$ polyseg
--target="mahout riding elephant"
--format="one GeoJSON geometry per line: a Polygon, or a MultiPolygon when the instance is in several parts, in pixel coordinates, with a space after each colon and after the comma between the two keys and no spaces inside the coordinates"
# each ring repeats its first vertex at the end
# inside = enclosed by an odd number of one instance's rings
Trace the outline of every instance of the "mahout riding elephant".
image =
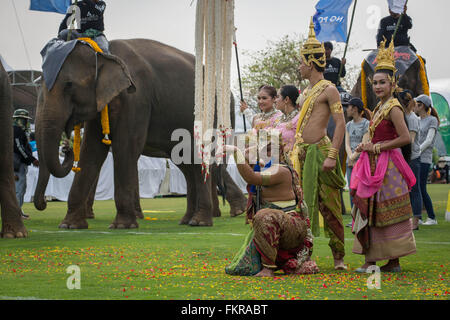
{"type": "Polygon", "coordinates": [[[13,113],[12,94],[9,78],[2,64],[0,62],[0,202],[2,226],[0,234],[2,238],[20,238],[27,237],[28,233],[22,221],[21,210],[17,201],[15,190],[15,185],[13,163],[13,136],[12,117],[13,113]]]}
{"type": "MultiPolygon", "coordinates": [[[[411,90],[416,97],[424,92],[424,89],[421,78],[421,62],[419,57],[415,54],[406,46],[402,47],[395,47],[396,55],[396,62],[398,81],[398,87],[411,90]]],[[[371,79],[374,73],[373,68],[375,61],[372,57],[376,56],[377,51],[373,51],[365,59],[362,64],[365,76],[365,81],[366,85],[365,88],[367,103],[366,107],[372,110],[376,107],[377,101],[371,85],[371,79]]],[[[362,99],[361,80],[361,71],[356,83],[352,89],[351,94],[354,97],[358,97],[362,99]]],[[[427,80],[425,66],[422,75],[427,80]]]]}
{"type": "Polygon", "coordinates": [[[205,184],[200,164],[194,163],[193,125],[194,121],[194,56],[156,41],[143,39],[131,39],[110,41],[110,54],[95,53],[91,47],[79,41],[65,60],[53,85],[49,91],[44,80],[38,100],[36,119],[36,138],[40,163],[39,177],[34,198],[35,207],[40,210],[45,209],[44,193],[50,174],[59,177],[67,175],[73,164],[73,153],[68,152],[62,164],[59,160],[58,149],[60,138],[63,131],[69,136],[75,124],[85,123],[79,166],[82,170],[76,173],[68,198],[68,212],[59,227],[66,228],[87,228],[87,200],[110,147],[102,143],[102,132],[100,112],[108,103],[111,145],[114,161],[114,193],[117,215],[109,228],[134,228],[139,226],[136,220],[136,196],[138,192],[138,179],[137,162],[140,155],[170,158],[172,148],[180,141],[171,141],[172,132],[177,129],[186,129],[190,134],[191,151],[189,157],[191,162],[178,164],[187,181],[187,210],[180,223],[195,226],[212,226],[213,207],[211,197],[211,178],[205,184]]]}

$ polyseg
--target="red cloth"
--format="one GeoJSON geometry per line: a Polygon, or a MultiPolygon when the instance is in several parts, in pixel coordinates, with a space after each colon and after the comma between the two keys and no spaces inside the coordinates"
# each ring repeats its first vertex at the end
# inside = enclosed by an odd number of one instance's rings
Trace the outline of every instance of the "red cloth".
{"type": "Polygon", "coordinates": [[[377,126],[372,139],[372,143],[376,143],[382,141],[392,140],[398,137],[398,135],[392,122],[388,120],[384,119],[377,126]]]}

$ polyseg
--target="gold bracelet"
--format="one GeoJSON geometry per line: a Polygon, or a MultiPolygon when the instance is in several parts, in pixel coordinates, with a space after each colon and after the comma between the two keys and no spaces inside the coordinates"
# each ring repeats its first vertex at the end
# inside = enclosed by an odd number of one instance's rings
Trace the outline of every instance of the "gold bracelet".
{"type": "Polygon", "coordinates": [[[261,172],[262,184],[260,185],[265,186],[269,185],[270,181],[271,174],[266,172],[261,172]]]}
{"type": "Polygon", "coordinates": [[[339,150],[335,148],[331,147],[328,152],[327,157],[332,159],[336,160],[339,152],[339,150]]]}
{"type": "Polygon", "coordinates": [[[381,144],[377,143],[376,146],[376,153],[379,154],[381,153],[381,144]]]}

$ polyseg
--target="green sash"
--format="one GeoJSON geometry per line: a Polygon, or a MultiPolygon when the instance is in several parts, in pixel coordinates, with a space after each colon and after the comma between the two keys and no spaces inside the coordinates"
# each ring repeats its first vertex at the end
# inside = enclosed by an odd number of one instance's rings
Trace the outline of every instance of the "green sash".
{"type": "Polygon", "coordinates": [[[323,171],[322,166],[331,143],[319,147],[318,144],[303,144],[298,147],[306,148],[306,156],[302,170],[302,186],[304,195],[304,199],[308,207],[311,221],[311,231],[314,236],[320,236],[319,216],[318,203],[319,187],[322,185],[326,185],[334,189],[342,189],[345,185],[345,180],[338,158],[336,161],[336,167],[330,171],[323,171]]]}

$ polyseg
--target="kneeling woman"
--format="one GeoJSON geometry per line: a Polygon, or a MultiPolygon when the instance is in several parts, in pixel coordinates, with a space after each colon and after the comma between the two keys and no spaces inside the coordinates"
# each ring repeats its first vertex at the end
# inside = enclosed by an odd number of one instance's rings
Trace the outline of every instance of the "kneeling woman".
{"type": "Polygon", "coordinates": [[[411,224],[412,210],[409,196],[409,192],[416,181],[414,175],[404,157],[400,148],[410,143],[409,131],[404,119],[404,111],[398,100],[392,96],[396,86],[395,75],[394,46],[384,49],[384,43],[380,47],[377,59],[378,63],[373,78],[373,89],[379,101],[369,126],[370,141],[359,145],[356,150],[362,153],[352,172],[350,187],[355,207],[352,213],[355,219],[353,230],[355,237],[353,252],[359,254],[365,255],[365,264],[355,271],[364,273],[370,265],[375,265],[377,261],[389,260],[387,264],[381,267],[382,272],[401,272],[399,258],[416,252],[416,246],[411,224]]]}
{"type": "MultiPolygon", "coordinates": [[[[244,244],[230,265],[226,267],[226,273],[233,275],[268,276],[273,276],[276,270],[281,269],[288,274],[306,274],[318,272],[317,264],[310,259],[312,252],[312,235],[306,209],[302,204],[303,198],[296,172],[286,164],[283,152],[283,148],[280,144],[280,161],[272,157],[272,165],[268,168],[261,172],[254,172],[242,153],[236,146],[225,146],[227,154],[234,153],[238,169],[245,182],[260,188],[260,199],[259,204],[253,201],[254,206],[247,211],[247,218],[251,222],[252,228],[244,244]]],[[[269,158],[271,157],[271,145],[268,145],[266,153],[269,158]]]]}

